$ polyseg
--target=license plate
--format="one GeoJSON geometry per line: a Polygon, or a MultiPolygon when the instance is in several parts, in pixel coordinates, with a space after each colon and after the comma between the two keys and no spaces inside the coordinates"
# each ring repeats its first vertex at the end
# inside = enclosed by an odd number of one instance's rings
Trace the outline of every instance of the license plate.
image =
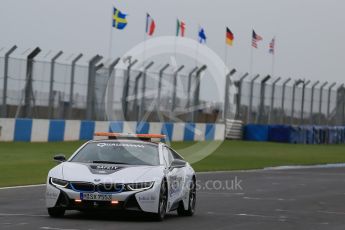
{"type": "Polygon", "coordinates": [[[81,200],[86,200],[103,201],[110,201],[112,200],[112,196],[110,195],[99,194],[85,193],[81,193],[80,196],[81,200]]]}

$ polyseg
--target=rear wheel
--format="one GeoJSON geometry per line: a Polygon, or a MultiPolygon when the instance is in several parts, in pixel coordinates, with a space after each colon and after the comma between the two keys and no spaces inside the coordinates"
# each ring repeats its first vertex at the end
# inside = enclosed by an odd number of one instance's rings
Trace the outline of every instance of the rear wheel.
{"type": "Polygon", "coordinates": [[[178,215],[181,216],[193,216],[195,212],[196,200],[196,186],[194,178],[192,182],[191,181],[189,196],[188,208],[186,211],[183,204],[183,202],[181,202],[177,210],[178,215]]]}
{"type": "Polygon", "coordinates": [[[158,213],[154,215],[154,218],[158,221],[162,221],[164,218],[166,214],[167,204],[168,197],[168,193],[167,186],[165,181],[163,181],[161,185],[159,200],[158,209],[158,213]]]}
{"type": "Polygon", "coordinates": [[[52,208],[48,208],[48,213],[50,217],[56,218],[63,217],[65,213],[65,209],[61,208],[57,208],[56,207],[52,208]]]}

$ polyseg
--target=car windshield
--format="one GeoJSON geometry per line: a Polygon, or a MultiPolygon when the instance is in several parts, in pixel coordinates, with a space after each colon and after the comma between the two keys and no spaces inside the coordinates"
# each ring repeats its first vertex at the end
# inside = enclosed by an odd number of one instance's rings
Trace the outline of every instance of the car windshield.
{"type": "Polygon", "coordinates": [[[158,148],[156,145],[137,142],[93,142],[95,143],[90,143],[83,147],[73,158],[70,162],[91,163],[119,164],[140,165],[159,165],[159,157],[158,148]]]}

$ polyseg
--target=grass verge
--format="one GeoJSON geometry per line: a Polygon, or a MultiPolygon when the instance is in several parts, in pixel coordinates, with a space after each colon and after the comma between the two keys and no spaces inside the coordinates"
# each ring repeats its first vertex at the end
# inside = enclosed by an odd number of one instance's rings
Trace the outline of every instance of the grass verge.
{"type": "MultiPolygon", "coordinates": [[[[306,165],[345,162],[345,145],[297,145],[274,143],[267,143],[236,141],[224,141],[214,153],[193,165],[196,171],[240,170],[241,169],[255,169],[267,167],[286,165],[306,165]]],[[[67,142],[45,143],[24,143],[18,142],[14,143],[6,142],[0,142],[0,166],[1,170],[0,177],[0,187],[19,185],[44,183],[47,173],[56,163],[52,161],[54,155],[60,153],[70,156],[83,142],[67,142]]],[[[176,142],[171,144],[177,150],[186,148],[194,144],[194,142],[176,142]]],[[[201,142],[201,147],[208,144],[207,142],[201,142]]],[[[188,153],[184,154],[188,159],[188,153]]]]}

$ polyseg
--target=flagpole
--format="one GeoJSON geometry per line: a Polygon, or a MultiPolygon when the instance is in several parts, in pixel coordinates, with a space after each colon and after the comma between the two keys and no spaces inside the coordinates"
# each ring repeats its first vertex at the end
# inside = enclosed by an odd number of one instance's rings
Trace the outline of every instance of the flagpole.
{"type": "Polygon", "coordinates": [[[179,33],[179,29],[180,25],[177,23],[179,23],[179,19],[177,17],[176,22],[176,29],[175,33],[174,46],[174,56],[176,61],[176,54],[177,44],[177,40],[179,33]]]}
{"type": "Polygon", "coordinates": [[[197,67],[199,63],[198,59],[199,47],[199,43],[198,41],[196,45],[196,49],[195,56],[196,65],[197,67]]]}
{"type": "Polygon", "coordinates": [[[224,50],[225,50],[224,53],[225,66],[224,71],[225,76],[227,74],[226,71],[226,70],[228,66],[228,46],[225,41],[224,47],[225,45],[224,50]]]}
{"type": "Polygon", "coordinates": [[[112,5],[111,11],[112,9],[111,14],[111,21],[109,40],[109,46],[108,57],[111,58],[112,58],[112,41],[113,25],[113,12],[114,8],[112,5]]]}
{"type": "MultiPolygon", "coordinates": [[[[195,58],[196,64],[195,64],[197,67],[199,62],[198,59],[199,46],[200,40],[198,40],[196,46],[195,58]]],[[[197,32],[198,34],[201,28],[200,24],[198,26],[198,30],[197,32]]],[[[199,37],[198,39],[200,39],[199,37]]]]}
{"type": "Polygon", "coordinates": [[[272,56],[272,77],[274,77],[275,71],[275,51],[276,39],[274,36],[273,40],[274,39],[273,49],[272,56]]]}
{"type": "Polygon", "coordinates": [[[250,74],[252,74],[253,70],[253,45],[251,45],[250,60],[250,74]]]}
{"type": "Polygon", "coordinates": [[[147,37],[148,23],[147,25],[148,21],[147,16],[146,14],[146,21],[145,19],[146,26],[145,24],[144,39],[144,43],[143,58],[143,64],[145,63],[146,55],[146,47],[147,37]]]}
{"type": "Polygon", "coordinates": [[[272,77],[274,77],[275,72],[274,74],[275,70],[275,53],[273,53],[272,56],[272,70],[271,74],[272,72],[272,77]]]}

